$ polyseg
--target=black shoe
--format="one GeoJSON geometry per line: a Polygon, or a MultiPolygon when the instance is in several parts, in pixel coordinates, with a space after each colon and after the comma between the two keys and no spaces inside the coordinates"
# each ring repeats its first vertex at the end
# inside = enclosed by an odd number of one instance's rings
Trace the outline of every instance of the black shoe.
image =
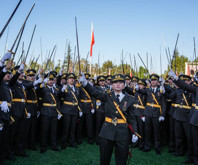
{"type": "Polygon", "coordinates": [[[76,148],[77,148],[79,147],[75,144],[70,144],[69,147],[76,148]]]}
{"type": "Polygon", "coordinates": [[[37,151],[37,148],[34,146],[29,146],[28,149],[35,151],[37,151]]]}
{"type": "Polygon", "coordinates": [[[174,150],[169,150],[168,153],[174,153],[176,151],[174,150]]]}
{"type": "Polygon", "coordinates": [[[156,151],[157,156],[158,155],[161,155],[161,151],[156,151]]]}
{"type": "Polygon", "coordinates": [[[53,147],[52,150],[55,151],[60,151],[60,149],[56,147],[53,147]]]}
{"type": "Polygon", "coordinates": [[[64,145],[60,147],[62,148],[60,149],[65,150],[67,146],[65,145],[64,145]]]}
{"type": "Polygon", "coordinates": [[[184,156],[184,153],[173,153],[175,154],[171,154],[174,156],[184,156]]]}
{"type": "Polygon", "coordinates": [[[28,157],[28,155],[24,152],[20,152],[22,153],[16,153],[17,156],[28,157]]]}
{"type": "Polygon", "coordinates": [[[94,144],[93,140],[88,140],[88,144],[94,145],[92,144],[94,144]]]}
{"type": "Polygon", "coordinates": [[[189,159],[186,160],[180,163],[187,164],[192,164],[193,162],[193,160],[187,160],[189,159]]]}
{"type": "Polygon", "coordinates": [[[41,148],[40,153],[44,153],[48,150],[46,149],[42,149],[41,148]]]}
{"type": "Polygon", "coordinates": [[[78,145],[82,144],[82,140],[78,140],[77,143],[78,145]]]}
{"type": "Polygon", "coordinates": [[[143,149],[143,152],[148,152],[152,149],[143,149]]]}
{"type": "Polygon", "coordinates": [[[15,161],[16,159],[14,155],[12,154],[7,154],[6,157],[7,160],[10,160],[15,161]]]}

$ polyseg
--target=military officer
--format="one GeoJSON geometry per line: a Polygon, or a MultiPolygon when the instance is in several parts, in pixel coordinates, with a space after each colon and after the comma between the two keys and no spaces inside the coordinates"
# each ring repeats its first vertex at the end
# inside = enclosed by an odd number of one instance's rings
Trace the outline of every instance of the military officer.
{"type": "Polygon", "coordinates": [[[147,101],[145,109],[143,113],[143,114],[145,117],[145,139],[144,152],[147,152],[151,150],[151,131],[153,128],[154,135],[154,139],[156,154],[161,154],[160,143],[160,125],[159,123],[165,119],[166,103],[165,97],[163,95],[164,91],[165,92],[162,87],[163,86],[158,86],[159,78],[159,76],[155,74],[152,74],[151,76],[150,74],[151,86],[150,88],[143,89],[139,89],[139,86],[136,86],[137,91],[141,94],[146,95],[146,99],[147,101]]]}
{"type": "MultiPolygon", "coordinates": [[[[128,125],[128,123],[135,134],[137,130],[137,126],[133,107],[134,101],[127,93],[123,92],[125,79],[123,75],[119,74],[113,77],[112,82],[113,92],[109,93],[105,93],[95,88],[88,84],[84,76],[80,77],[79,82],[81,82],[89,94],[99,100],[103,101],[105,105],[105,121],[104,121],[99,135],[100,137],[100,165],[109,165],[110,163],[112,153],[115,146],[115,159],[117,165],[122,164],[126,164],[129,146],[130,136],[128,125]]],[[[135,143],[138,139],[138,138],[134,133],[132,139],[135,143]]]]}

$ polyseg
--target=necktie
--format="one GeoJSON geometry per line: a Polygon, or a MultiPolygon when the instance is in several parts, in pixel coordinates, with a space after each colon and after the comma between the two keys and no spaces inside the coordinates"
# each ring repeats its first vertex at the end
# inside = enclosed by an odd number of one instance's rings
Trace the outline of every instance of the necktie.
{"type": "Polygon", "coordinates": [[[118,103],[120,103],[119,97],[121,96],[118,94],[116,96],[118,103]]]}
{"type": "Polygon", "coordinates": [[[155,93],[155,89],[153,87],[153,93],[155,93]]]}
{"type": "Polygon", "coordinates": [[[50,91],[53,93],[52,87],[51,89],[50,87],[50,91]]]}

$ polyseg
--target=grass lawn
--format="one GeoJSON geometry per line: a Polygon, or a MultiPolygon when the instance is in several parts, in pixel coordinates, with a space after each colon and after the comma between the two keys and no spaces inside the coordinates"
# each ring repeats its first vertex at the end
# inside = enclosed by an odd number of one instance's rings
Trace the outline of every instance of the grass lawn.
{"type": "MultiPolygon", "coordinates": [[[[4,165],[98,165],[99,163],[99,146],[95,145],[90,145],[85,142],[84,143],[80,145],[78,149],[71,148],[69,147],[65,149],[67,150],[61,150],[61,152],[57,152],[50,150],[50,147],[44,154],[40,154],[39,151],[33,151],[27,150],[28,158],[16,157],[16,161],[5,161],[4,165]]],[[[185,160],[185,157],[175,157],[168,153],[168,147],[163,147],[162,150],[162,154],[160,155],[156,155],[155,151],[153,150],[147,153],[145,153],[136,148],[134,149],[133,150],[132,155],[132,159],[130,160],[130,164],[133,165],[178,165],[183,161],[185,160]]],[[[114,165],[115,163],[114,159],[114,155],[112,155],[111,165],[114,165]]]]}

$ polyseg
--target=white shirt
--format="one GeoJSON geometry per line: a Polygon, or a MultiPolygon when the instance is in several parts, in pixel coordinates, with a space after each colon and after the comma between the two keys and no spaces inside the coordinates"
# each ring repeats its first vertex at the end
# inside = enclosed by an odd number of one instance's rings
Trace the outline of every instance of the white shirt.
{"type": "Polygon", "coordinates": [[[120,103],[121,102],[125,95],[125,94],[121,92],[119,93],[115,93],[115,97],[117,98],[117,95],[120,95],[119,98],[120,103]]]}
{"type": "Polygon", "coordinates": [[[153,89],[155,94],[157,87],[153,88],[152,89],[153,92],[153,89]]]}
{"type": "Polygon", "coordinates": [[[53,87],[51,87],[47,85],[49,89],[52,89],[52,93],[54,93],[54,91],[53,87]]]}
{"type": "Polygon", "coordinates": [[[73,91],[74,93],[75,91],[75,90],[74,86],[69,85],[70,87],[73,91]]]}

